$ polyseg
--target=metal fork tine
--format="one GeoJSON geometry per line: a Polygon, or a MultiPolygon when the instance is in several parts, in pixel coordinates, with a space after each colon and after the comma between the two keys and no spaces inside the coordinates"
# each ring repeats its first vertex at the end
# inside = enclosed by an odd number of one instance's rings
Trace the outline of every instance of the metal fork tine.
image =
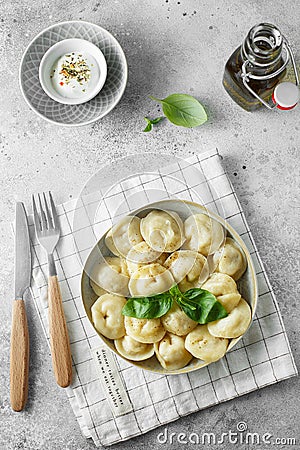
{"type": "Polygon", "coordinates": [[[34,217],[34,221],[36,229],[37,230],[41,230],[41,225],[39,215],[37,209],[35,199],[33,194],[32,196],[33,211],[34,217]]]}
{"type": "MultiPolygon", "coordinates": [[[[33,206],[34,219],[37,239],[41,246],[45,249],[48,254],[52,259],[53,252],[59,240],[60,236],[60,224],[58,220],[54,203],[51,193],[48,194],[43,192],[32,196],[33,206]]],[[[48,262],[49,266],[49,273],[56,273],[55,269],[54,264],[48,262]]]]}
{"type": "Polygon", "coordinates": [[[48,229],[47,228],[47,223],[46,216],[44,212],[41,200],[40,194],[38,194],[39,205],[41,218],[41,226],[42,230],[48,229]]]}
{"type": "Polygon", "coordinates": [[[55,205],[53,199],[51,192],[49,190],[49,195],[51,207],[52,214],[54,226],[57,230],[57,227],[59,230],[59,225],[58,218],[55,205]]]}
{"type": "Polygon", "coordinates": [[[48,224],[48,228],[49,230],[53,228],[54,228],[53,222],[50,211],[48,205],[46,197],[45,192],[43,192],[43,196],[46,212],[47,220],[48,224]]]}

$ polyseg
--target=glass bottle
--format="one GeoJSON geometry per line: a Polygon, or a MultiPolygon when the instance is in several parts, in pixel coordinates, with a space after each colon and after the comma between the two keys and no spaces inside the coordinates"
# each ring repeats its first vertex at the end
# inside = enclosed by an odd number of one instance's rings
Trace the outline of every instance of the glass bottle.
{"type": "Polygon", "coordinates": [[[243,43],[231,55],[226,64],[223,79],[223,85],[225,89],[234,101],[240,106],[247,111],[253,111],[258,109],[264,104],[261,99],[266,102],[265,107],[270,102],[274,89],[279,82],[285,77],[287,64],[289,59],[289,53],[286,47],[284,38],[278,28],[271,24],[267,23],[261,23],[251,28],[243,43]]]}

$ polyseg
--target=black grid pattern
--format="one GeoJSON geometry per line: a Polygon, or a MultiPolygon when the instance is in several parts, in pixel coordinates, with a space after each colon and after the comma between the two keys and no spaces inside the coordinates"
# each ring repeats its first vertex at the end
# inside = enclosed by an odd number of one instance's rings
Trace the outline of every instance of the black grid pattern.
{"type": "MultiPolygon", "coordinates": [[[[80,202],[72,201],[58,207],[62,233],[55,257],[58,263],[58,273],[62,290],[73,358],[73,384],[66,392],[84,435],[92,438],[96,445],[108,445],[136,436],[181,417],[212,405],[220,403],[297,374],[296,368],[285,331],[278,305],[234,189],[223,168],[217,151],[214,150],[162,169],[159,173],[141,174],[106,192],[103,199],[103,191],[95,197],[80,198],[80,202]],[[80,298],[80,284],[81,266],[78,261],[83,260],[96,242],[100,232],[109,228],[113,220],[146,203],[167,198],[181,198],[201,203],[225,218],[237,231],[247,246],[253,258],[258,280],[259,299],[255,318],[250,329],[234,348],[221,360],[197,371],[186,374],[168,376],[143,371],[114,356],[132,406],[134,411],[115,418],[102,391],[98,373],[88,350],[101,346],[101,342],[85,315],[80,298]],[[78,216],[78,208],[83,221],[72,233],[71,225],[75,210],[78,216]],[[168,189],[171,184],[178,187],[169,194],[168,189]],[[84,239],[79,235],[83,229],[84,239]]],[[[33,291],[36,308],[48,341],[46,260],[35,239],[32,226],[30,226],[34,255],[33,291]]]]}

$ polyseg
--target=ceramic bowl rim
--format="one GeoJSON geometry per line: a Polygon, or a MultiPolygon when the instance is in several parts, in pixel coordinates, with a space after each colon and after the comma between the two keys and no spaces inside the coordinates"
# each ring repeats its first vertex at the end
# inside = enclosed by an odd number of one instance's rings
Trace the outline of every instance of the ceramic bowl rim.
{"type": "Polygon", "coordinates": [[[40,117],[48,122],[59,126],[66,127],[78,127],[91,124],[101,119],[111,112],[117,105],[121,99],[123,95],[127,85],[128,77],[128,67],[127,60],[125,54],[121,45],[115,37],[108,31],[104,28],[92,22],[80,20],[72,20],[68,21],[58,22],[47,27],[40,32],[34,36],[25,49],[21,58],[19,69],[19,86],[24,99],[28,106],[40,117]],[[115,101],[108,109],[104,114],[83,122],[81,123],[67,123],[57,122],[54,120],[47,117],[41,113],[32,105],[27,96],[23,87],[22,73],[22,69],[26,54],[35,41],[46,32],[57,26],[61,26],[73,23],[77,23],[82,24],[91,25],[98,28],[102,31],[106,32],[118,48],[124,65],[124,79],[123,86],[118,96],[115,101]]]}

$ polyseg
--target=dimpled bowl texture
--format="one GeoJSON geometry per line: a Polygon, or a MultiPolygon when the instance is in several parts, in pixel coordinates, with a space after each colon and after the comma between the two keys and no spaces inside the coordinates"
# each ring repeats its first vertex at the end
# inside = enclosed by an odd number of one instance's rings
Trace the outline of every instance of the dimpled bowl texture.
{"type": "MultiPolygon", "coordinates": [[[[189,215],[203,213],[208,214],[211,218],[220,222],[227,232],[227,236],[232,237],[243,250],[247,260],[247,267],[246,271],[237,283],[239,291],[244,299],[247,301],[251,308],[251,322],[248,328],[250,327],[255,313],[257,301],[257,281],[254,266],[249,251],[242,240],[234,229],[230,226],[219,216],[198,204],[181,200],[165,200],[146,205],[146,206],[129,214],[141,217],[146,216],[151,210],[156,209],[175,211],[184,221],[189,215]]],[[[92,325],[102,341],[116,354],[130,363],[143,369],[157,373],[170,374],[177,374],[190,372],[206,366],[209,364],[195,358],[186,366],[178,370],[168,371],[163,368],[158,361],[155,356],[147,360],[141,361],[130,361],[121,356],[117,351],[112,340],[110,340],[97,331],[93,324],[91,314],[91,306],[96,301],[97,297],[90,286],[88,274],[91,273],[91,269],[99,260],[99,247],[101,253],[105,256],[110,254],[105,245],[105,234],[99,240],[97,245],[93,248],[88,257],[82,272],[81,285],[81,294],[84,307],[87,315],[92,325]]],[[[230,341],[227,351],[231,350],[242,337],[241,336],[230,341]]]]}
{"type": "Polygon", "coordinates": [[[126,87],[128,70],[125,55],[119,43],[109,32],[97,25],[82,21],[73,21],[55,24],[44,30],[33,39],[23,54],[19,74],[21,91],[28,105],[41,117],[53,123],[68,126],[77,126],[92,123],[108,114],[117,104],[121,98],[126,87]],[[104,86],[96,96],[86,103],[75,105],[61,104],[50,98],[44,91],[39,80],[39,68],[41,60],[48,49],[59,41],[73,38],[83,39],[96,45],[102,52],[107,64],[107,76],[104,86]]]}

